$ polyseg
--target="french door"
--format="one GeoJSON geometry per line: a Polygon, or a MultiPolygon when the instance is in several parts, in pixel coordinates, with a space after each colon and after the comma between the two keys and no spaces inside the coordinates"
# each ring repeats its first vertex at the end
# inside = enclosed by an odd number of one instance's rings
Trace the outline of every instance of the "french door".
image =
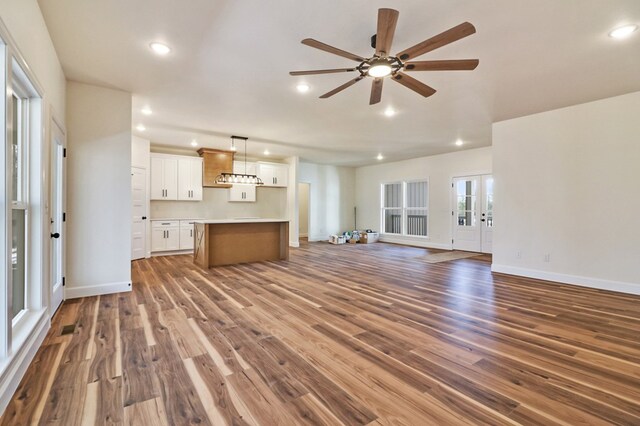
{"type": "Polygon", "coordinates": [[[50,215],[51,247],[51,287],[52,291],[51,296],[51,304],[50,311],[52,315],[55,312],[61,303],[64,297],[64,262],[65,218],[65,139],[64,134],[58,125],[52,120],[51,161],[50,215]]]}
{"type": "Polygon", "coordinates": [[[454,178],[452,183],[453,199],[452,219],[453,223],[453,249],[468,251],[488,253],[492,253],[493,209],[493,185],[494,181],[492,175],[478,175],[454,178]]]}

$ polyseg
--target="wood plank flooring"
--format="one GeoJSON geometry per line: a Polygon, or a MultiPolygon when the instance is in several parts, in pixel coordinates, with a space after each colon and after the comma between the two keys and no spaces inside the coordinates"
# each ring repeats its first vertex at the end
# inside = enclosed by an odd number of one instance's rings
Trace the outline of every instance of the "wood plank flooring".
{"type": "Polygon", "coordinates": [[[482,257],[432,264],[420,260],[427,250],[386,244],[332,246],[324,243],[310,243],[291,251],[291,261],[256,263],[203,270],[193,265],[190,256],[166,256],[133,262],[133,292],[66,301],[54,319],[51,330],[0,421],[1,425],[53,424],[218,425],[477,425],[520,424],[560,425],[640,424],[640,297],[625,295],[491,273],[489,259],[482,257]],[[62,326],[76,324],[73,334],[61,335],[62,326]]]}

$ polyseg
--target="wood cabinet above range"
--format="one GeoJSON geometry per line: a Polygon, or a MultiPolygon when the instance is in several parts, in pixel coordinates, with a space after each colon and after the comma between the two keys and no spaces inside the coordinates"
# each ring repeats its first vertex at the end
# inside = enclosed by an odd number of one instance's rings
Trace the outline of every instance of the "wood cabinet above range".
{"type": "Polygon", "coordinates": [[[201,148],[197,152],[203,159],[204,164],[203,175],[203,186],[207,187],[228,188],[232,186],[228,184],[216,184],[215,181],[216,177],[222,173],[233,173],[233,164],[234,152],[213,149],[201,148]]]}

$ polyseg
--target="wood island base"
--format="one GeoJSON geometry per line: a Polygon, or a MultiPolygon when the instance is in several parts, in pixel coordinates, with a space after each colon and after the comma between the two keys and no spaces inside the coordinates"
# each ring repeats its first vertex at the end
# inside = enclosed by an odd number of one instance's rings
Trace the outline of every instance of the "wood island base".
{"type": "Polygon", "coordinates": [[[203,268],[209,268],[215,266],[273,260],[289,260],[289,221],[276,221],[260,220],[258,221],[203,221],[194,223],[195,231],[194,263],[203,268]]]}

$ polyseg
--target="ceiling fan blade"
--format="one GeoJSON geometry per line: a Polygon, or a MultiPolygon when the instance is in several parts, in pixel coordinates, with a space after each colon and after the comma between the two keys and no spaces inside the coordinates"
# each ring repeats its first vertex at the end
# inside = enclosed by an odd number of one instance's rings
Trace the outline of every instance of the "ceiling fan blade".
{"type": "Polygon", "coordinates": [[[345,51],[334,47],[313,39],[308,38],[301,41],[301,43],[306,45],[312,47],[340,56],[359,62],[364,61],[364,58],[354,54],[345,51]]]}
{"type": "Polygon", "coordinates": [[[401,73],[397,73],[391,78],[395,81],[412,90],[425,97],[433,95],[436,91],[436,90],[425,84],[405,74],[401,73]]]}
{"type": "Polygon", "coordinates": [[[320,98],[324,99],[330,97],[351,86],[364,78],[363,76],[359,76],[352,80],[351,80],[344,84],[320,96],[320,98]]]}
{"type": "Polygon", "coordinates": [[[289,73],[290,75],[295,76],[310,75],[335,73],[348,72],[356,71],[356,69],[354,68],[343,68],[339,69],[329,69],[319,70],[297,71],[293,71],[289,73]]]}
{"type": "Polygon", "coordinates": [[[438,71],[461,70],[473,70],[479,65],[479,60],[475,59],[467,59],[463,60],[444,60],[422,61],[409,62],[405,64],[405,71],[438,71]]]}
{"type": "Polygon", "coordinates": [[[430,51],[434,50],[473,34],[477,31],[475,28],[470,22],[465,22],[407,49],[397,54],[397,57],[403,61],[420,56],[430,51]]]}
{"type": "Polygon", "coordinates": [[[393,9],[381,8],[378,12],[378,18],[376,38],[376,55],[385,57],[389,55],[398,19],[399,12],[393,9]]]}
{"type": "Polygon", "coordinates": [[[381,100],[382,91],[383,85],[383,81],[385,81],[381,78],[375,78],[372,82],[371,92],[370,99],[370,105],[378,104],[381,100]]]}

